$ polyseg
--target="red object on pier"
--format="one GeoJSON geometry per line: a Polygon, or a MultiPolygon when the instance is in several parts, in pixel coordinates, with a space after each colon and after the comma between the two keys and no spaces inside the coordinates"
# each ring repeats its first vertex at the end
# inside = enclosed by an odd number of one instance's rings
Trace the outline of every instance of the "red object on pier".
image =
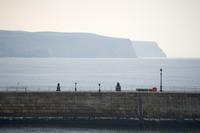
{"type": "Polygon", "coordinates": [[[157,88],[155,87],[153,87],[149,89],[141,88],[137,88],[136,91],[151,92],[157,92],[157,88]]]}
{"type": "Polygon", "coordinates": [[[151,91],[156,92],[157,92],[157,88],[155,87],[154,86],[151,90],[151,91]]]}

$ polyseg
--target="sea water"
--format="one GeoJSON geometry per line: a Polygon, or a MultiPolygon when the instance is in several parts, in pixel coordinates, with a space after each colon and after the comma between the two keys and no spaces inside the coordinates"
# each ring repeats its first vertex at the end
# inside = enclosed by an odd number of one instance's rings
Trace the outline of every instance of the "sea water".
{"type": "Polygon", "coordinates": [[[84,128],[72,127],[74,128],[66,127],[54,127],[56,126],[50,127],[47,126],[43,127],[39,127],[30,126],[26,127],[17,125],[19,126],[17,127],[13,126],[5,127],[0,127],[0,132],[3,133],[199,133],[199,129],[197,128],[133,128],[129,129],[121,128],[84,128]]]}
{"type": "Polygon", "coordinates": [[[55,91],[57,83],[60,83],[61,87],[61,91],[73,91],[75,86],[75,82],[77,83],[77,87],[78,91],[98,91],[99,85],[97,84],[101,84],[101,91],[114,91],[116,83],[119,82],[122,87],[122,91],[133,91],[137,88],[148,88],[157,87],[159,90],[160,82],[160,68],[164,69],[162,74],[163,90],[166,91],[199,91],[200,85],[200,59],[137,59],[125,58],[110,59],[104,58],[100,59],[92,58],[83,59],[71,58],[0,58],[0,91],[11,91],[13,90],[20,91],[20,88],[26,88],[27,91],[55,91]]]}

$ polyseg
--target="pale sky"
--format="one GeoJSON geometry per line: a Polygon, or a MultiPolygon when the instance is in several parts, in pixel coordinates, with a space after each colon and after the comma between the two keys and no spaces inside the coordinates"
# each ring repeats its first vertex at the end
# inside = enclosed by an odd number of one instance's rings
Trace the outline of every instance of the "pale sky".
{"type": "Polygon", "coordinates": [[[156,41],[159,45],[169,57],[200,57],[200,0],[0,0],[0,29],[5,30],[14,30],[37,31],[47,31],[70,32],[89,32],[109,36],[128,38],[133,40],[156,41]]]}

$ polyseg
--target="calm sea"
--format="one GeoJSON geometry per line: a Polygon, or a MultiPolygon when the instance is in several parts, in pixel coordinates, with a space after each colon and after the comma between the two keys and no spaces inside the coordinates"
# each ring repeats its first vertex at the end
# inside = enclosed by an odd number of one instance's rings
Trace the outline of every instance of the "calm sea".
{"type": "Polygon", "coordinates": [[[79,128],[50,128],[44,127],[38,128],[34,127],[36,128],[27,127],[15,128],[11,127],[13,128],[0,128],[0,132],[3,133],[199,133],[199,130],[195,129],[174,129],[169,130],[165,129],[166,130],[158,129],[150,129],[152,130],[144,129],[139,129],[133,130],[135,129],[130,130],[124,129],[101,129],[79,128]]]}
{"type": "Polygon", "coordinates": [[[54,91],[58,82],[61,84],[61,90],[66,91],[73,91],[75,82],[77,82],[79,91],[98,91],[98,85],[100,82],[102,91],[113,91],[117,82],[121,82],[122,90],[134,90],[137,88],[148,88],[155,87],[159,88],[160,80],[160,68],[164,69],[163,70],[163,89],[170,91],[199,91],[200,85],[200,59],[90,59],[58,58],[0,58],[0,90],[15,90],[19,91],[24,88],[30,91],[54,91]]]}
{"type": "Polygon", "coordinates": [[[88,127],[70,127],[62,125],[63,126],[55,125],[46,125],[48,124],[42,125],[28,125],[18,124],[16,125],[8,125],[0,126],[0,133],[198,133],[200,132],[200,128],[196,127],[173,127],[147,127],[127,127],[129,128],[121,127],[105,127],[107,128],[101,127],[90,127],[88,124],[88,127]]]}
{"type": "MultiPolygon", "coordinates": [[[[54,58],[0,58],[0,91],[24,91],[24,87],[29,91],[55,91],[57,83],[61,83],[61,91],[74,91],[74,82],[78,82],[78,91],[98,91],[98,85],[100,82],[102,91],[114,91],[116,82],[120,82],[123,91],[133,91],[137,88],[150,88],[154,86],[159,88],[160,74],[160,68],[163,68],[163,87],[164,91],[200,91],[200,59],[76,59],[54,58]]],[[[111,129],[95,128],[76,128],[49,126],[22,126],[24,125],[14,126],[0,126],[0,133],[72,133],[158,133],[187,132],[199,132],[199,129],[187,128],[178,128],[164,129],[160,128],[146,129],[127,129],[115,128],[111,129]]]]}

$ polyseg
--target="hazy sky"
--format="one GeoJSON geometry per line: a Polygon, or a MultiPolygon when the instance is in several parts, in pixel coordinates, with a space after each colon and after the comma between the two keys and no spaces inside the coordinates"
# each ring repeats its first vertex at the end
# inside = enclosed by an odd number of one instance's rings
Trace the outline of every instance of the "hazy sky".
{"type": "Polygon", "coordinates": [[[159,45],[169,57],[200,57],[200,0],[0,0],[0,29],[9,30],[45,31],[78,32],[90,32],[104,35],[129,38],[133,40],[141,40],[156,41],[159,45]]]}

